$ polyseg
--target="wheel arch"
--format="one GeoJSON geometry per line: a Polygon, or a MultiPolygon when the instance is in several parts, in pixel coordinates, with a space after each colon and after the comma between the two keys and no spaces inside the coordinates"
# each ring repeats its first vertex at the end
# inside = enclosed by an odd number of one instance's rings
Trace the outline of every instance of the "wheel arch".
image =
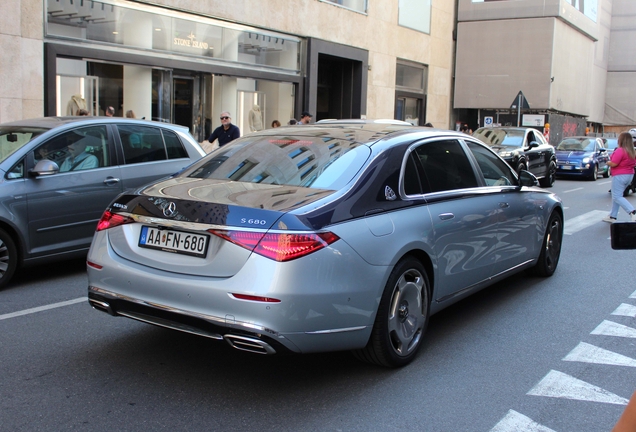
{"type": "Polygon", "coordinates": [[[17,264],[17,268],[21,267],[23,263],[25,246],[22,239],[18,234],[18,232],[13,225],[4,220],[0,219],[0,229],[4,230],[12,239],[15,245],[17,251],[18,259],[17,264]]]}
{"type": "Polygon", "coordinates": [[[424,267],[426,271],[429,282],[429,298],[432,299],[433,297],[435,284],[434,267],[432,259],[428,253],[421,249],[412,249],[401,256],[398,262],[408,257],[413,257],[419,261],[424,267]]]}

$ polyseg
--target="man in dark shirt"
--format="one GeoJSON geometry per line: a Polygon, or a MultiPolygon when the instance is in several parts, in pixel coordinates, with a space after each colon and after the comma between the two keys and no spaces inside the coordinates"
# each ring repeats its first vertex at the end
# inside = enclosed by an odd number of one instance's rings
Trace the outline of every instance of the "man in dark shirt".
{"type": "Polygon", "coordinates": [[[240,132],[239,128],[231,123],[231,118],[229,112],[222,112],[220,118],[222,125],[216,128],[212,133],[208,139],[209,143],[212,144],[214,140],[218,139],[220,147],[230,142],[235,139],[240,137],[240,132]]]}

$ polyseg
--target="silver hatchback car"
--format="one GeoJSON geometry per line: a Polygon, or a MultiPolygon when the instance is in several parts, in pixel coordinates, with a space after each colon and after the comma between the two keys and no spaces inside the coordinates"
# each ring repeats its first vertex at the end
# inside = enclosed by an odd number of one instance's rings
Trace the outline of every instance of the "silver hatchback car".
{"type": "Polygon", "coordinates": [[[205,153],[184,127],[169,124],[119,118],[95,117],[47,117],[0,124],[0,289],[6,285],[18,266],[85,255],[88,250],[98,221],[104,210],[116,196],[125,191],[175,173],[202,157],[205,153]]]}
{"type": "Polygon", "coordinates": [[[487,286],[527,268],[543,276],[553,275],[559,260],[563,231],[563,210],[559,197],[536,187],[537,179],[525,170],[519,174],[478,139],[458,133],[387,122],[359,121],[333,121],[314,125],[285,127],[250,134],[222,147],[175,176],[117,198],[105,212],[98,225],[88,258],[88,300],[93,307],[107,313],[228,342],[237,349],[263,354],[352,350],[359,359],[390,368],[411,362],[422,342],[430,315],[487,286]]]}

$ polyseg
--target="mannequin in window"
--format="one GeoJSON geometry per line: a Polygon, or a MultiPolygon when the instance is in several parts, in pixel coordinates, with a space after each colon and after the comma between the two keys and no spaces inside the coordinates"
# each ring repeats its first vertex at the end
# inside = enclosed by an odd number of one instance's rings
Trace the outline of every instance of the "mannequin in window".
{"type": "Polygon", "coordinates": [[[85,99],[79,94],[74,94],[71,98],[67,104],[66,115],[69,116],[77,116],[80,109],[86,110],[87,108],[85,99]]]}
{"type": "Polygon", "coordinates": [[[249,126],[251,132],[260,131],[263,129],[263,125],[262,114],[259,105],[255,104],[249,113],[249,126]]]}

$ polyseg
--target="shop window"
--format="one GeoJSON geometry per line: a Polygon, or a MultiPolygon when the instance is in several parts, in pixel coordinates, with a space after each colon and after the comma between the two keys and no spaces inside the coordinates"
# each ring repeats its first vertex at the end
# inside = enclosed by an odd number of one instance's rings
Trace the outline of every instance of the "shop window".
{"type": "Polygon", "coordinates": [[[322,1],[335,4],[343,7],[349,9],[362,13],[366,13],[367,9],[367,0],[322,0],[322,1]]]}
{"type": "Polygon", "coordinates": [[[425,33],[430,34],[431,13],[431,0],[399,0],[398,7],[398,24],[401,26],[406,27],[425,33]]]}
{"type": "Polygon", "coordinates": [[[427,66],[406,61],[400,60],[396,66],[396,88],[395,111],[395,118],[399,120],[406,121],[414,125],[424,125],[426,121],[425,118],[426,98],[427,76],[428,70],[427,66]]]}

